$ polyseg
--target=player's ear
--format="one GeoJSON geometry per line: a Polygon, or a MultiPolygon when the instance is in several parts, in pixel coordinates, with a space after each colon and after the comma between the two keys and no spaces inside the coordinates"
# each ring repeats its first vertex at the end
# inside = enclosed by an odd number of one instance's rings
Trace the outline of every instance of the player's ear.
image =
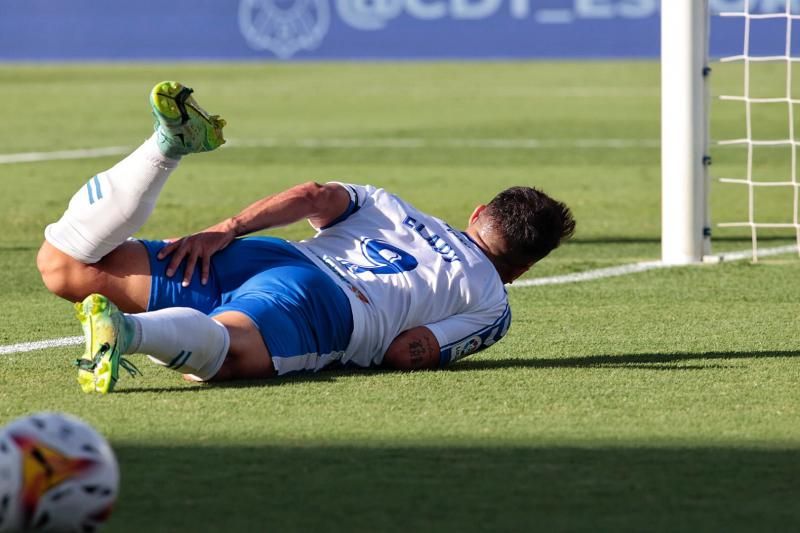
{"type": "Polygon", "coordinates": [[[469,225],[473,225],[481,213],[485,210],[487,206],[483,204],[479,204],[474,210],[469,219],[469,225]]]}

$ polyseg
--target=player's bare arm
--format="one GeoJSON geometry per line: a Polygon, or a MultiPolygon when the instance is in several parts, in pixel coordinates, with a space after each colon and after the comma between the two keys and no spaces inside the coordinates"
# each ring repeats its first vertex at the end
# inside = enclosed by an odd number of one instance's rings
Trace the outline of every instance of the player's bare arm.
{"type": "Polygon", "coordinates": [[[191,281],[196,264],[200,262],[201,283],[206,284],[209,278],[211,258],[213,254],[225,248],[237,237],[267,229],[284,226],[307,218],[313,226],[319,228],[324,227],[338,218],[348,207],[351,198],[343,186],[334,183],[324,184],[313,182],[307,182],[259,200],[247,207],[238,214],[222,221],[198,233],[176,240],[168,245],[159,253],[158,258],[162,259],[173,254],[166,274],[172,277],[185,259],[186,265],[183,283],[187,287],[191,281]]]}
{"type": "Polygon", "coordinates": [[[390,345],[383,359],[384,366],[400,370],[411,370],[439,368],[440,345],[431,330],[424,326],[419,326],[408,330],[398,335],[390,345]]]}

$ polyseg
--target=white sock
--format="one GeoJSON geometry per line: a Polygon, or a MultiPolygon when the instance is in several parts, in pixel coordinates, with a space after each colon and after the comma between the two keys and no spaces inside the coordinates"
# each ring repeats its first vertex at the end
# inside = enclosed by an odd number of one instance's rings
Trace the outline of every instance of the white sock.
{"type": "Polygon", "coordinates": [[[197,381],[206,381],[215,375],[222,365],[229,349],[230,339],[227,329],[220,323],[199,311],[183,307],[177,307],[137,314],[125,314],[132,321],[136,329],[132,345],[127,348],[126,353],[146,353],[156,363],[185,374],[192,374],[197,381]]]}
{"type": "Polygon", "coordinates": [[[129,156],[110,169],[95,176],[73,196],[66,211],[58,222],[48,225],[45,231],[46,240],[61,251],[84,263],[95,263],[121,244],[141,228],[151,214],[159,194],[169,176],[178,165],[179,160],[167,158],[160,152],[154,134],[129,156]]]}

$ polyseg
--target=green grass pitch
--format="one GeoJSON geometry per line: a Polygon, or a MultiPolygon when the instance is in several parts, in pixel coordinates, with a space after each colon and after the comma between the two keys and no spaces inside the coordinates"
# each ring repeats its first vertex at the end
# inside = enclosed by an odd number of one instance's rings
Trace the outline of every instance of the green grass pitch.
{"type": "MultiPolygon", "coordinates": [[[[145,377],[123,377],[116,392],[106,397],[82,395],[72,366],[76,346],[0,356],[0,424],[38,410],[64,410],[86,419],[110,439],[122,467],[121,493],[108,532],[245,531],[790,531],[800,527],[799,259],[783,256],[767,260],[661,270],[581,283],[509,289],[514,318],[510,333],[496,346],[440,372],[323,372],[273,381],[211,386],[190,384],[134,355],[145,377]]],[[[1,154],[136,145],[150,133],[147,91],[157,80],[177,79],[196,89],[200,103],[229,120],[225,135],[240,144],[188,159],[167,185],[154,214],[139,235],[151,238],[181,236],[229,216],[254,199],[307,179],[364,182],[387,187],[460,227],[474,206],[509,184],[538,185],[573,207],[579,223],[576,238],[531,271],[532,278],[656,259],[660,256],[659,70],[656,62],[520,63],[243,64],[0,66],[1,154]],[[547,141],[539,148],[463,146],[453,139],[532,139],[547,141]],[[313,146],[313,140],[418,140],[406,146],[313,146]],[[625,148],[603,146],[611,138],[634,142],[625,148]]],[[[71,195],[91,176],[115,163],[117,156],[0,165],[0,346],[80,334],[69,304],[45,292],[33,264],[44,226],[59,217],[71,195]]],[[[712,205],[715,221],[744,219],[745,189],[714,184],[712,205]]],[[[716,139],[741,136],[740,108],[715,104],[712,127],[716,139]]],[[[715,149],[715,176],[742,177],[742,151],[715,149]]],[[[789,220],[786,197],[771,192],[756,204],[762,217],[789,220]]],[[[748,249],[747,231],[716,229],[715,251],[748,249]]],[[[715,71],[716,92],[736,93],[737,73],[715,71]]],[[[785,114],[757,123],[766,137],[785,128],[785,114]]],[[[783,171],[779,156],[766,156],[755,163],[765,175],[783,171]]],[[[308,225],[298,224],[272,233],[296,239],[311,234],[308,225]]],[[[792,234],[764,233],[766,246],[790,243],[792,234]]],[[[783,80],[774,75],[762,83],[781,91],[783,80]]]]}

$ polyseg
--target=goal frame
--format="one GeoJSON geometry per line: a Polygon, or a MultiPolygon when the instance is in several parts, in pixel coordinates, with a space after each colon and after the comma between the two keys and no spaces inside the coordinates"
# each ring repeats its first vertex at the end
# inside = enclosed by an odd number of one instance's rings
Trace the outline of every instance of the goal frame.
{"type": "Polygon", "coordinates": [[[662,263],[675,265],[698,263],[711,254],[711,229],[709,203],[709,97],[708,78],[710,74],[708,44],[710,18],[708,0],[670,0],[661,3],[661,169],[662,177],[661,234],[662,263]]]}

